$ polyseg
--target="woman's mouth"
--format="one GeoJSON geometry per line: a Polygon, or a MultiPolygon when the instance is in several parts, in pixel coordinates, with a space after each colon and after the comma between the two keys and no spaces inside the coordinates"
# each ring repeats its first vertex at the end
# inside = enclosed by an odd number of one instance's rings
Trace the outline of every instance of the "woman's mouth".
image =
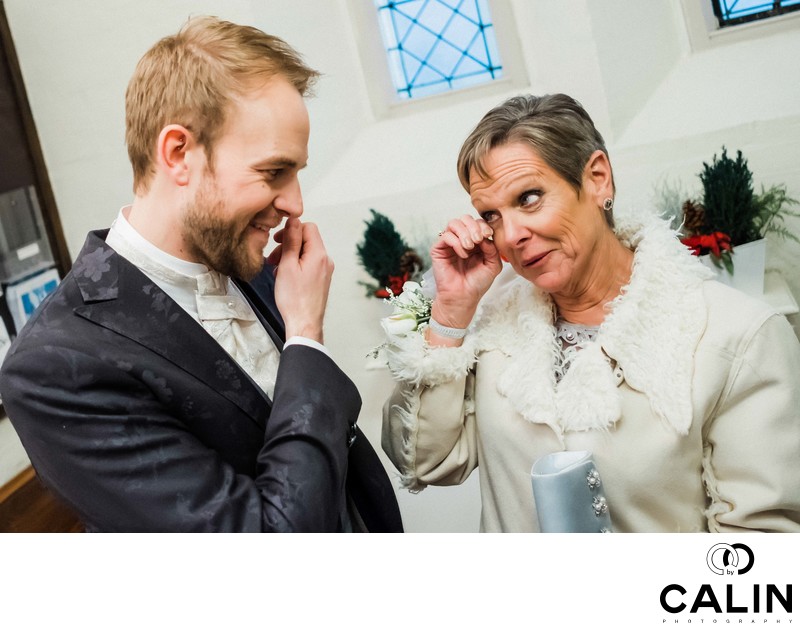
{"type": "Polygon", "coordinates": [[[530,257],[526,258],[522,263],[523,267],[529,268],[530,267],[534,267],[540,264],[550,253],[550,251],[540,253],[530,257]]]}

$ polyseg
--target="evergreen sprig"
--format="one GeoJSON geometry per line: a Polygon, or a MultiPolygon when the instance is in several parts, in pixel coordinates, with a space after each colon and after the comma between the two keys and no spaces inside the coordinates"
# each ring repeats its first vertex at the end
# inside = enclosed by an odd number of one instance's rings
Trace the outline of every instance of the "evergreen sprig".
{"type": "Polygon", "coordinates": [[[786,217],[800,218],[800,212],[789,208],[798,204],[798,200],[789,197],[786,185],[774,185],[767,189],[762,186],[760,194],[755,195],[755,204],[759,211],[754,221],[758,233],[763,236],[771,233],[781,238],[791,240],[800,244],[800,239],[784,225],[786,217]]]}
{"type": "MultiPolygon", "coordinates": [[[[723,145],[721,156],[714,155],[711,164],[703,163],[703,170],[699,175],[703,188],[702,205],[688,200],[683,205],[683,227],[689,234],[681,240],[695,249],[696,254],[706,254],[706,240],[713,236],[728,235],[730,246],[742,245],[765,237],[769,234],[800,244],[800,238],[785,225],[786,217],[800,218],[800,212],[792,208],[799,202],[789,196],[785,184],[774,185],[767,189],[762,185],[760,195],[753,191],[753,175],[741,151],[737,151],[735,160],[727,156],[727,149],[723,145]]],[[[712,260],[718,267],[723,266],[732,273],[733,262],[727,249],[718,253],[710,251],[712,260]]]]}
{"type": "Polygon", "coordinates": [[[729,235],[733,246],[756,240],[763,236],[759,231],[758,221],[759,211],[754,195],[751,172],[741,151],[737,151],[736,161],[728,157],[726,149],[723,145],[721,157],[714,154],[712,164],[703,163],[703,170],[699,175],[704,189],[703,202],[707,232],[722,232],[729,235]]]}
{"type": "Polygon", "coordinates": [[[376,282],[378,288],[386,287],[390,282],[389,277],[397,274],[401,267],[401,260],[404,254],[411,249],[396,229],[393,223],[389,218],[373,209],[369,209],[373,217],[365,221],[366,227],[363,241],[357,245],[357,253],[359,261],[365,270],[376,282]]]}

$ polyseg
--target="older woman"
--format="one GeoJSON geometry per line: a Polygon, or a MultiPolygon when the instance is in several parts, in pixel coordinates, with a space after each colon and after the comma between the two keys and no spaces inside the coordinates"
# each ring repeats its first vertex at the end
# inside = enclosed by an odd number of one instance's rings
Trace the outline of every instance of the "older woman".
{"type": "Polygon", "coordinates": [[[800,531],[800,345],[789,323],[765,304],[707,278],[710,274],[660,221],[613,219],[614,179],[604,141],[582,106],[566,95],[514,97],[488,113],[464,143],[458,159],[458,174],[478,214],[452,220],[431,250],[436,292],[429,325],[419,333],[391,338],[387,359],[398,386],[384,408],[383,445],[410,490],[461,483],[478,467],[482,502],[482,531],[536,531],[538,526],[530,479],[531,464],[546,454],[568,450],[589,450],[602,476],[614,532],[645,532],[759,530],[800,531]]]}

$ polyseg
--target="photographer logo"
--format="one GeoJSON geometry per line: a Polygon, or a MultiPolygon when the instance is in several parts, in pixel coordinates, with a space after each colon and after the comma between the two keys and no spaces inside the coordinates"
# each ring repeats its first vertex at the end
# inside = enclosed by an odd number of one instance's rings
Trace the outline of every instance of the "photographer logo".
{"type": "Polygon", "coordinates": [[[673,618],[663,618],[663,622],[688,623],[720,622],[755,623],[782,622],[791,624],[793,620],[789,616],[793,609],[793,584],[755,583],[758,577],[744,576],[752,570],[755,564],[755,553],[748,545],[741,543],[716,543],[706,553],[706,566],[716,576],[701,584],[690,584],[670,583],[661,590],[659,600],[663,613],[672,614],[673,618]]]}

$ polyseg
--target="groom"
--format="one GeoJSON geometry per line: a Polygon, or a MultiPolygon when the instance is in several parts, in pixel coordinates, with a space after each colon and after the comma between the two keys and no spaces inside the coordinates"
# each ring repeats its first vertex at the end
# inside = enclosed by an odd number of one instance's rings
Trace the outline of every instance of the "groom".
{"type": "Polygon", "coordinates": [[[162,39],[141,58],[126,93],[126,140],[134,174],[134,201],[120,212],[110,230],[91,232],[71,271],[18,336],[0,372],[2,401],[41,480],[80,515],[89,531],[402,531],[395,495],[379,459],[355,423],[362,403],[355,387],[330,358],[323,344],[323,319],[333,267],[316,227],[299,219],[304,209],[297,174],[306,165],[309,121],[303,98],[316,75],[285,42],[258,30],[207,17],[191,19],[177,35],[162,39]],[[265,261],[262,252],[279,224],[274,238],[279,244],[265,261]]]}

